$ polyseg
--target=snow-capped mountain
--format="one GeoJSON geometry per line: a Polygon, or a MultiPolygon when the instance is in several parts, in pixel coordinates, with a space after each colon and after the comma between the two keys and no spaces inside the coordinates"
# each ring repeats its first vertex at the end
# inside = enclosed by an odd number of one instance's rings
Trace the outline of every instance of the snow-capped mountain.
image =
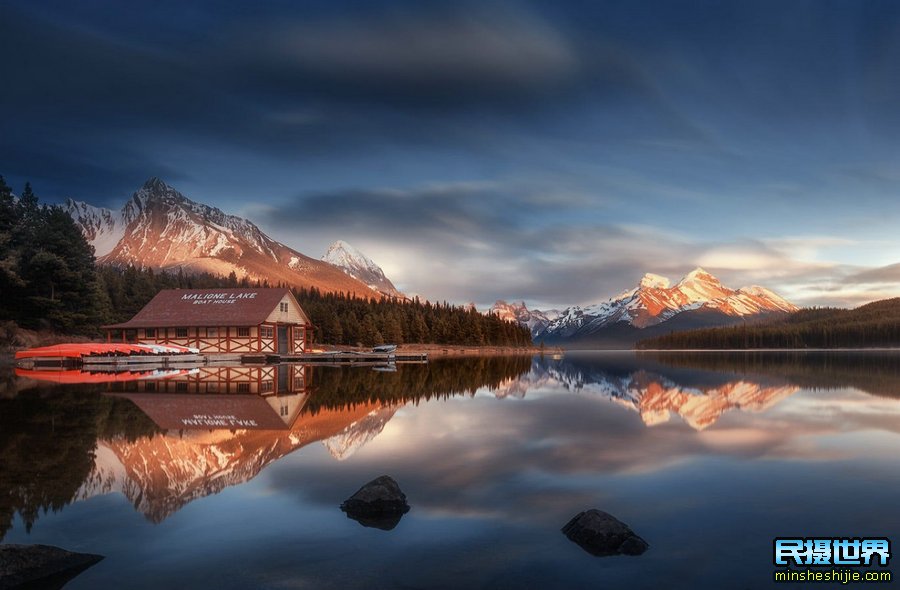
{"type": "Polygon", "coordinates": [[[372,291],[367,285],[329,264],[309,257],[269,237],[250,221],[223,212],[219,209],[192,201],[159,179],[151,177],[118,212],[70,200],[66,204],[67,210],[94,248],[100,263],[113,265],[160,269],[183,269],[188,272],[208,272],[225,276],[233,271],[239,278],[260,279],[306,287],[316,287],[326,292],[342,291],[370,297],[372,291]]]}
{"type": "Polygon", "coordinates": [[[668,278],[649,273],[642,278],[637,288],[626,291],[605,302],[584,307],[575,306],[565,309],[549,322],[544,330],[533,334],[536,340],[564,343],[574,341],[624,345],[650,336],[663,329],[667,331],[728,324],[743,320],[796,311],[797,307],[768,289],[758,286],[743,287],[736,290],[726,287],[715,277],[698,267],[672,286],[668,278]]]}
{"type": "Polygon", "coordinates": [[[508,303],[502,300],[497,300],[493,306],[488,310],[488,313],[495,315],[501,319],[508,321],[514,321],[526,326],[531,330],[532,336],[538,335],[544,332],[548,326],[560,313],[556,310],[529,310],[524,301],[508,303]]]}
{"type": "Polygon", "coordinates": [[[405,298],[404,294],[397,290],[393,284],[385,275],[382,269],[373,261],[364,254],[343,240],[338,240],[329,247],[322,260],[337,267],[350,276],[367,284],[371,289],[390,297],[405,298]]]}

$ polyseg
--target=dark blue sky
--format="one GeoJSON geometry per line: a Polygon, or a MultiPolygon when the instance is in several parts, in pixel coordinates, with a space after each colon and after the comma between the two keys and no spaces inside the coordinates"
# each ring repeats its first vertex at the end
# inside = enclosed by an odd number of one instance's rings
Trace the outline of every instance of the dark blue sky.
{"type": "Polygon", "coordinates": [[[371,255],[404,290],[433,298],[486,303],[501,297],[548,307],[601,300],[630,286],[646,271],[676,277],[700,264],[733,286],[760,282],[801,303],[853,304],[899,293],[900,223],[900,3],[889,1],[768,1],[403,2],[133,2],[59,1],[0,3],[0,113],[0,170],[17,190],[26,179],[50,202],[70,197],[117,208],[148,176],[160,176],[190,197],[251,218],[272,235],[315,257],[333,240],[343,238],[371,255]]]}

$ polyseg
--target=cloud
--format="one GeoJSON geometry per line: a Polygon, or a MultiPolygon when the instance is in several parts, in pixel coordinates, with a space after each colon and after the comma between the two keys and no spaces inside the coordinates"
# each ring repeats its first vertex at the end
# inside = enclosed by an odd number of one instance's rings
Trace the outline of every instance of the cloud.
{"type": "MultiPolygon", "coordinates": [[[[576,218],[584,208],[584,199],[577,195],[515,182],[462,182],[437,184],[401,189],[351,190],[301,195],[286,205],[255,207],[246,212],[283,240],[305,251],[317,252],[336,239],[347,239],[374,258],[400,288],[429,298],[489,305],[496,299],[525,300],[531,305],[546,308],[598,302],[636,285],[643,273],[654,272],[676,280],[697,266],[703,266],[733,288],[758,283],[804,300],[806,287],[832,280],[836,264],[798,260],[787,252],[757,240],[710,241],[651,225],[579,222],[576,218]]],[[[801,238],[786,238],[797,249],[801,238]]],[[[614,203],[607,206],[613,214],[614,203]]]]}
{"type": "Polygon", "coordinates": [[[394,13],[361,19],[300,20],[265,24],[239,35],[237,63],[281,88],[293,88],[308,91],[320,84],[331,96],[340,95],[347,99],[370,99],[377,95],[410,106],[418,99],[451,104],[472,97],[479,99],[499,94],[508,99],[524,93],[543,93],[575,82],[581,68],[580,57],[566,36],[547,23],[523,11],[446,10],[439,13],[425,11],[394,13]]]}
{"type": "Polygon", "coordinates": [[[889,265],[854,273],[844,278],[842,282],[847,285],[900,284],[900,263],[889,265]]]}

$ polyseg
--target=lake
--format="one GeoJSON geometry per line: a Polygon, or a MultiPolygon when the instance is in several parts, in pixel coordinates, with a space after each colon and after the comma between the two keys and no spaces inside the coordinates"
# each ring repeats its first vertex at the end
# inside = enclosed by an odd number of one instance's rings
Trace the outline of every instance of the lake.
{"type": "Polygon", "coordinates": [[[334,367],[220,368],[120,376],[4,375],[0,379],[0,534],[4,543],[45,543],[107,557],[75,578],[66,588],[675,588],[772,588],[774,537],[896,537],[900,523],[900,353],[570,353],[561,358],[499,357],[434,360],[427,365],[399,365],[395,371],[334,367]],[[642,556],[593,557],[559,531],[575,514],[590,508],[605,510],[627,524],[651,546],[642,556]],[[339,505],[363,484],[384,473],[397,479],[412,508],[391,531],[365,527],[340,511],[339,505]]]}

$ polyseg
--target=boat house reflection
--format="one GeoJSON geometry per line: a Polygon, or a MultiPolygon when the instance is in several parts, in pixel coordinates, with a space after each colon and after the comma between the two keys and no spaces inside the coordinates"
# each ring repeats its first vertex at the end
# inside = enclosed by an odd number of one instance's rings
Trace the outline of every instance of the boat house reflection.
{"type": "Polygon", "coordinates": [[[286,430],[290,428],[307,402],[310,390],[311,370],[308,365],[280,365],[264,367],[206,367],[160,379],[151,379],[108,383],[108,394],[128,398],[161,428],[168,430],[220,429],[273,430],[286,430]]]}

